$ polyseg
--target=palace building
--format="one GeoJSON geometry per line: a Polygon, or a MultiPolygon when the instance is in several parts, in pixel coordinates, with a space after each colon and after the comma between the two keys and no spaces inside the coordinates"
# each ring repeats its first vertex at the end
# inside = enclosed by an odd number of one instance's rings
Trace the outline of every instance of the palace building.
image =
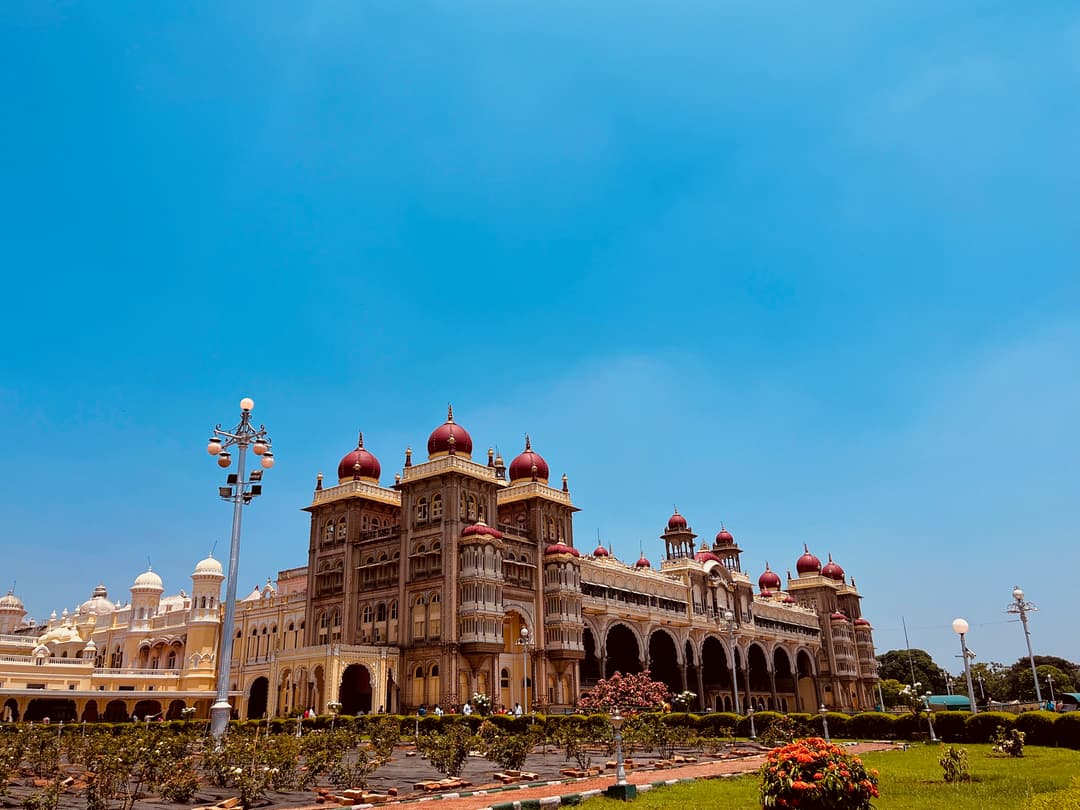
{"type": "MultiPolygon", "coordinates": [[[[508,465],[489,448],[485,462],[473,460],[473,440],[450,413],[428,438],[426,460],[415,460],[410,448],[391,485],[383,486],[381,464],[361,439],[338,463],[335,483],[317,479],[311,502],[306,566],[280,571],[277,579],[237,600],[231,690],[237,717],[285,716],[311,708],[318,712],[409,712],[424,704],[458,707],[479,692],[508,707],[518,702],[540,711],[565,711],[599,678],[648,669],[675,692],[692,691],[697,709],[814,711],[819,704],[842,711],[874,707],[877,678],[871,624],[863,618],[856,584],[830,556],[825,564],[805,547],[785,581],[767,565],[755,582],[742,570],[742,549],[722,525],[711,543],[701,540],[677,509],[661,534],[665,553],[655,566],[643,555],[632,564],[618,560],[603,546],[584,552],[573,539],[574,506],[565,474],[552,486],[549,465],[526,438],[523,451],[508,465]]],[[[153,715],[179,717],[186,706],[205,718],[213,700],[215,664],[221,633],[221,563],[209,557],[195,565],[190,592],[166,596],[158,574],[146,570],[134,580],[127,605],[113,605],[102,585],[75,611],[36,626],[26,623],[22,604],[12,592],[0,599],[0,718],[109,719],[153,715]]]]}

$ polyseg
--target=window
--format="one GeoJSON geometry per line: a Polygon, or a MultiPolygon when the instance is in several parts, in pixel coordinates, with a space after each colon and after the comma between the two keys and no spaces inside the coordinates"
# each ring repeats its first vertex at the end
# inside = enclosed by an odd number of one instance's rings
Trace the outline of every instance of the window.
{"type": "Polygon", "coordinates": [[[441,595],[437,592],[430,597],[430,605],[428,619],[428,623],[431,637],[438,638],[441,633],[441,595]]]}
{"type": "Polygon", "coordinates": [[[500,676],[500,685],[503,690],[509,688],[510,682],[509,673],[507,669],[502,669],[500,676]]]}
{"type": "Polygon", "coordinates": [[[372,609],[370,604],[363,606],[362,617],[362,623],[368,623],[372,622],[372,609]]]}
{"type": "Polygon", "coordinates": [[[339,541],[345,541],[347,534],[347,525],[346,520],[343,516],[338,522],[337,537],[339,541]]]}
{"type": "Polygon", "coordinates": [[[424,596],[416,596],[412,611],[413,631],[413,639],[423,639],[426,635],[426,608],[424,596]]]}
{"type": "Polygon", "coordinates": [[[167,660],[167,669],[172,670],[176,669],[177,658],[175,650],[171,650],[169,654],[167,660]]]}
{"type": "Polygon", "coordinates": [[[375,621],[382,622],[386,620],[387,612],[385,603],[379,603],[376,608],[375,621]]]}
{"type": "Polygon", "coordinates": [[[422,522],[427,521],[428,517],[428,502],[426,497],[421,497],[417,502],[415,507],[416,515],[416,522],[422,522]]]}
{"type": "Polygon", "coordinates": [[[331,640],[333,642],[340,642],[342,632],[341,619],[341,614],[336,608],[332,615],[331,640]]]}
{"type": "Polygon", "coordinates": [[[437,494],[432,497],[431,504],[431,515],[433,519],[438,519],[442,517],[443,513],[443,502],[441,494],[437,494]]]}
{"type": "Polygon", "coordinates": [[[390,603],[390,618],[395,621],[398,617],[398,604],[396,600],[395,600],[390,603]]]}
{"type": "Polygon", "coordinates": [[[474,522],[477,518],[477,503],[475,497],[471,494],[467,496],[467,519],[474,522]]]}
{"type": "Polygon", "coordinates": [[[334,524],[332,520],[326,523],[323,532],[324,542],[332,542],[334,538],[334,524]]]}

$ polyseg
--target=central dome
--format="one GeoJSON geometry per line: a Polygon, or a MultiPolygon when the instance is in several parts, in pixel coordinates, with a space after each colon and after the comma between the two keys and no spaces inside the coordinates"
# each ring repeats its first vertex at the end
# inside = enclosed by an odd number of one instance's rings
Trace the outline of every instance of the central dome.
{"type": "Polygon", "coordinates": [[[103,584],[99,584],[94,590],[90,599],[83,602],[78,609],[78,613],[82,615],[92,614],[99,615],[105,615],[115,611],[115,605],[108,598],[107,589],[103,584]]]}
{"type": "Polygon", "coordinates": [[[796,567],[797,571],[800,575],[809,574],[818,574],[821,570],[821,563],[819,558],[809,552],[808,546],[804,543],[804,554],[797,559],[796,567]]]}
{"type": "Polygon", "coordinates": [[[163,591],[163,582],[159,575],[149,569],[137,576],[132,586],[132,589],[142,588],[163,591]]]}
{"type": "Polygon", "coordinates": [[[549,467],[545,460],[537,453],[532,450],[530,438],[526,434],[525,441],[525,450],[512,460],[509,469],[509,477],[511,483],[523,480],[531,480],[535,477],[537,481],[546,484],[549,479],[549,467]]]}
{"type": "Polygon", "coordinates": [[[451,450],[455,453],[471,458],[472,440],[468,432],[462,427],[454,422],[452,405],[448,409],[447,421],[435,429],[429,437],[427,445],[430,459],[450,454],[451,450]]]}
{"type": "Polygon", "coordinates": [[[198,562],[194,569],[193,576],[209,575],[214,576],[222,576],[223,572],[222,563],[211,556],[210,556],[198,562]]]}
{"type": "Polygon", "coordinates": [[[362,431],[359,435],[357,447],[342,458],[338,467],[339,484],[355,479],[366,480],[377,484],[381,473],[381,466],[377,458],[364,448],[362,431]]]}

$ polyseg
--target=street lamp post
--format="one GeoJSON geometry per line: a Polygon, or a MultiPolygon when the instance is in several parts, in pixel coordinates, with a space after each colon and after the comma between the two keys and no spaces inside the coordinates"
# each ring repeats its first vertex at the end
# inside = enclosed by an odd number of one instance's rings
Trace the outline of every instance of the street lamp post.
{"type": "Polygon", "coordinates": [[[342,703],[338,701],[331,701],[326,705],[331,715],[331,731],[333,731],[335,727],[336,719],[342,707],[342,703]]]}
{"type": "Polygon", "coordinates": [[[226,469],[232,464],[228,447],[238,447],[238,473],[229,473],[225,486],[219,487],[219,495],[225,500],[233,503],[233,514],[224,621],[221,629],[222,637],[218,665],[216,699],[210,710],[212,736],[218,741],[226,731],[231,714],[231,706],[228,699],[233,642],[233,627],[236,595],[242,510],[254,497],[261,495],[263,470],[271,468],[274,464],[274,458],[265,427],[261,425],[256,429],[251,422],[251,412],[254,406],[253,400],[246,397],[240,401],[241,421],[232,431],[223,430],[220,424],[215,427],[207,447],[208,454],[217,457],[219,467],[226,469]],[[262,470],[254,470],[248,475],[244,469],[246,452],[249,447],[260,459],[262,470]]]}
{"type": "Polygon", "coordinates": [[[929,736],[930,742],[934,743],[938,742],[936,736],[932,721],[932,710],[930,706],[929,699],[932,693],[928,690],[923,697],[923,703],[927,713],[929,732],[929,736]]]}
{"type": "Polygon", "coordinates": [[[1056,703],[1055,699],[1052,674],[1048,672],[1047,677],[1048,682],[1050,691],[1050,699],[1051,703],[1056,703]]]}
{"type": "Polygon", "coordinates": [[[748,712],[750,724],[750,740],[756,740],[757,738],[755,726],[754,721],[754,716],[755,710],[752,705],[748,708],[748,712]]]}
{"type": "Polygon", "coordinates": [[[962,654],[970,708],[972,714],[977,714],[978,711],[975,699],[969,661],[969,653],[966,643],[966,634],[969,629],[969,623],[962,618],[955,618],[952,623],[952,630],[959,635],[961,644],[962,654]]]}
{"type": "Polygon", "coordinates": [[[726,609],[723,616],[729,634],[731,645],[731,653],[734,688],[735,704],[735,710],[736,714],[742,714],[739,695],[739,689],[738,668],[736,659],[735,630],[735,615],[731,609],[726,609]]]}
{"type": "Polygon", "coordinates": [[[519,638],[517,643],[522,647],[524,655],[524,673],[523,677],[524,709],[525,716],[529,714],[529,702],[528,698],[529,686],[529,647],[531,643],[530,632],[527,627],[522,627],[520,631],[519,638]]]}
{"type": "Polygon", "coordinates": [[[823,722],[823,731],[825,740],[827,743],[831,743],[827,717],[827,710],[824,704],[820,704],[819,713],[823,722]]]}
{"type": "Polygon", "coordinates": [[[1029,660],[1033,677],[1037,701],[1041,704],[1042,700],[1040,687],[1033,655],[1027,613],[1038,610],[1034,604],[1024,600],[1024,591],[1017,585],[1012,592],[1014,601],[1007,608],[1008,613],[1019,615],[1024,631],[1029,660]]]}
{"type": "Polygon", "coordinates": [[[616,706],[614,712],[610,719],[613,731],[616,759],[616,782],[604,792],[608,797],[626,801],[635,798],[637,794],[636,786],[627,782],[622,747],[622,740],[621,729],[625,721],[616,706]]]}

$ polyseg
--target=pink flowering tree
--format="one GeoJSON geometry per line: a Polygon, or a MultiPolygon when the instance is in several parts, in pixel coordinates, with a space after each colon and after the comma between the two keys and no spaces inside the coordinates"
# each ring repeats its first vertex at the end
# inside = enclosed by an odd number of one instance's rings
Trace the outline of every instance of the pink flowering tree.
{"type": "Polygon", "coordinates": [[[669,688],[663,683],[653,680],[648,670],[638,674],[626,675],[616,672],[608,679],[601,679],[594,687],[583,694],[579,701],[579,707],[584,711],[612,713],[617,707],[621,712],[659,710],[663,708],[670,698],[669,688]]]}

